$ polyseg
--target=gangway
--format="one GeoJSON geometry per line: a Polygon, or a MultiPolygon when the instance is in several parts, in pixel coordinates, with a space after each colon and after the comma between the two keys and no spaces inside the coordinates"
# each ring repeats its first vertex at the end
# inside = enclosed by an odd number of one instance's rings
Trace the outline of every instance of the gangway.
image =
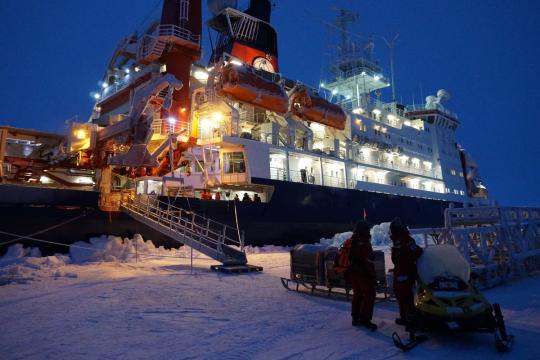
{"type": "Polygon", "coordinates": [[[243,233],[228,225],[220,223],[159,200],[157,196],[145,195],[124,197],[120,209],[136,220],[167,236],[220,262],[226,267],[233,268],[237,271],[261,271],[263,268],[247,265],[247,259],[244,249],[244,238],[243,233]]]}

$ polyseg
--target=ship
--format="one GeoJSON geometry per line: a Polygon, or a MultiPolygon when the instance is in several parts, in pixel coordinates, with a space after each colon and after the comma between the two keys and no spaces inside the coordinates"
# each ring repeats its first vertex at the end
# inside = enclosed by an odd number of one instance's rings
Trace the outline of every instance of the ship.
{"type": "Polygon", "coordinates": [[[237,1],[217,0],[207,1],[212,15],[206,24],[211,34],[211,56],[208,64],[201,64],[202,2],[191,0],[163,0],[162,15],[141,34],[132,34],[120,40],[103,75],[88,122],[70,122],[66,135],[6,126],[0,126],[0,251],[18,240],[35,247],[37,238],[46,252],[59,250],[58,246],[102,234],[129,236],[138,233],[162,246],[178,246],[174,240],[119,211],[125,195],[151,198],[237,229],[243,245],[289,245],[318,242],[320,238],[347,231],[361,218],[375,225],[399,217],[411,227],[441,227],[445,208],[487,205],[491,203],[477,164],[454,137],[460,122],[457,115],[448,109],[449,91],[440,90],[426,98],[423,104],[406,105],[396,100],[394,88],[373,55],[374,40],[354,41],[347,28],[358,19],[353,12],[337,9],[335,25],[341,36],[328,77],[314,87],[280,73],[277,30],[271,24],[272,4],[269,0],[252,0],[241,10],[237,1]],[[392,88],[392,100],[384,102],[381,95],[392,88]]]}

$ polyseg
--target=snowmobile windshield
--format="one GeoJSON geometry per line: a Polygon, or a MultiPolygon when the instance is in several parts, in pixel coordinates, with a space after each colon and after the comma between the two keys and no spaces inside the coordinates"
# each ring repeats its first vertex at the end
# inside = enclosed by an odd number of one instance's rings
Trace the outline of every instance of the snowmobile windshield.
{"type": "Polygon", "coordinates": [[[434,245],[425,248],[423,254],[419,259],[417,263],[418,272],[420,280],[426,284],[436,289],[445,290],[454,290],[466,287],[470,277],[470,265],[460,253],[456,247],[451,245],[434,245]]]}

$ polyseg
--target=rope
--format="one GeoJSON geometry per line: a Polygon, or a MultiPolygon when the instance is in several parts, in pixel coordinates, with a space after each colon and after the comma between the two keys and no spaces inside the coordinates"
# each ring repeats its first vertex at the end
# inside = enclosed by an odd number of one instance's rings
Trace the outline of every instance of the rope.
{"type": "MultiPolygon", "coordinates": [[[[90,251],[95,251],[96,249],[92,247],[86,246],[81,246],[72,244],[70,245],[52,241],[40,239],[35,238],[31,236],[24,236],[24,238],[30,240],[38,242],[44,243],[72,248],[80,249],[90,251]]],[[[183,256],[164,255],[152,254],[140,254],[139,252],[139,256],[143,256],[157,258],[179,258],[188,259],[191,257],[183,256]]],[[[20,235],[8,232],[0,231],[0,235],[1,234],[12,236],[20,236],[20,235]]],[[[211,261],[215,261],[214,259],[208,258],[197,258],[198,260],[211,261]]],[[[128,254],[133,255],[137,254],[134,252],[128,252],[128,254]]],[[[4,262],[9,260],[0,260],[4,262]]]]}
{"type": "Polygon", "coordinates": [[[12,239],[2,243],[0,243],[0,246],[2,246],[10,244],[18,241],[24,239],[33,239],[30,237],[37,235],[47,232],[51,230],[62,226],[86,216],[86,212],[82,214],[77,216],[73,218],[60,223],[39,231],[30,234],[26,236],[21,236],[18,234],[13,234],[7,233],[0,231],[0,233],[9,234],[16,237],[15,239],[12,239]]]}

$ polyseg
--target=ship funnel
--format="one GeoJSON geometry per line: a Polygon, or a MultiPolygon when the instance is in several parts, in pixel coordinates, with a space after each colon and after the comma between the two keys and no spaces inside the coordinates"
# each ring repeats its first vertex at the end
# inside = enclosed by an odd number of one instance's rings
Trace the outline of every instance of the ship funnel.
{"type": "Polygon", "coordinates": [[[236,9],[238,5],[238,1],[236,0],[208,0],[207,3],[208,8],[212,13],[214,16],[218,14],[223,10],[226,8],[232,8],[236,9]]]}
{"type": "Polygon", "coordinates": [[[179,25],[180,21],[179,12],[180,14],[180,2],[176,0],[164,0],[163,4],[161,20],[161,24],[166,25],[179,25]]]}
{"type": "Polygon", "coordinates": [[[271,15],[272,7],[270,0],[251,0],[249,8],[245,12],[245,13],[261,20],[269,23],[271,15]]]}

